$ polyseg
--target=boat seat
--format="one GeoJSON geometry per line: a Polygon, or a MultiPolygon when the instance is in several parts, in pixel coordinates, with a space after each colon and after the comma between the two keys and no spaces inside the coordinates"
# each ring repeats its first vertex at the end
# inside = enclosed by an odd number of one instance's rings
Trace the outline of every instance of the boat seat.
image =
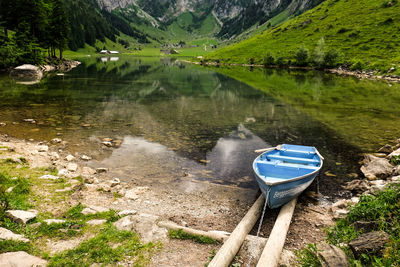
{"type": "Polygon", "coordinates": [[[267,156],[267,158],[290,162],[292,163],[307,164],[317,164],[321,162],[317,159],[311,158],[313,159],[301,158],[295,157],[283,156],[276,154],[271,154],[267,156]]]}
{"type": "Polygon", "coordinates": [[[279,166],[293,168],[300,168],[311,169],[315,169],[319,167],[313,164],[300,164],[293,162],[282,162],[281,160],[267,161],[263,160],[261,161],[257,161],[257,164],[261,164],[274,166],[278,165],[279,166]]]}

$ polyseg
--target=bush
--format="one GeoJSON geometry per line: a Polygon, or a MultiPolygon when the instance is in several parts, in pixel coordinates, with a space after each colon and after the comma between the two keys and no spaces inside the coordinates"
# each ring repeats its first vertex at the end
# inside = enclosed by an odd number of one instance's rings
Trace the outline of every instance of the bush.
{"type": "Polygon", "coordinates": [[[338,65],[339,53],[334,49],[330,49],[324,56],[324,67],[334,67],[338,65]]]}
{"type": "Polygon", "coordinates": [[[271,53],[267,52],[266,56],[264,58],[264,66],[270,66],[275,64],[275,59],[273,55],[271,53]]]}
{"type": "Polygon", "coordinates": [[[362,61],[358,61],[356,62],[350,66],[350,70],[354,71],[355,70],[363,70],[365,67],[364,63],[360,62],[362,61]]]}
{"type": "Polygon", "coordinates": [[[306,66],[307,64],[309,51],[303,46],[301,46],[297,51],[295,55],[295,59],[298,66],[306,66]]]}
{"type": "Polygon", "coordinates": [[[278,57],[276,60],[276,65],[280,66],[281,67],[286,66],[287,64],[287,62],[285,58],[283,57],[278,57]]]}

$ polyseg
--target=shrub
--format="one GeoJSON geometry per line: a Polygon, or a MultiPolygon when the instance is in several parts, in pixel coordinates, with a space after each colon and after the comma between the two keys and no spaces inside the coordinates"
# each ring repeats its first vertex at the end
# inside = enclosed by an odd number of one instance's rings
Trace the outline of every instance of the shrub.
{"type": "Polygon", "coordinates": [[[297,51],[295,55],[295,58],[297,65],[302,66],[306,66],[307,64],[309,51],[302,45],[297,51]]]}
{"type": "Polygon", "coordinates": [[[275,59],[273,55],[269,52],[267,52],[266,56],[264,58],[264,66],[270,66],[275,64],[275,59]]]}
{"type": "Polygon", "coordinates": [[[356,62],[350,66],[350,70],[354,71],[355,70],[363,70],[365,66],[364,65],[361,61],[358,61],[356,62]]]}
{"type": "Polygon", "coordinates": [[[287,63],[284,57],[278,57],[276,60],[276,65],[277,65],[281,67],[286,66],[287,64],[287,63]]]}
{"type": "Polygon", "coordinates": [[[338,65],[339,53],[334,49],[330,49],[324,56],[324,61],[323,63],[324,67],[334,67],[338,65]]]}

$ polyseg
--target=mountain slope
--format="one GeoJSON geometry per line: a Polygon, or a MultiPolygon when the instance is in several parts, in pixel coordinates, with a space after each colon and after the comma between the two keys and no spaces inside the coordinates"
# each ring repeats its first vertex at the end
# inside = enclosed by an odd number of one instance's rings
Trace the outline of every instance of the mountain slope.
{"type": "Polygon", "coordinates": [[[324,38],[327,48],[336,49],[343,54],[343,62],[362,61],[358,64],[368,64],[371,69],[391,68],[391,64],[398,64],[400,60],[400,3],[396,0],[377,1],[373,0],[327,0],[315,8],[303,14],[242,42],[225,48],[208,55],[207,59],[218,59],[224,62],[248,63],[252,57],[256,63],[262,63],[265,52],[270,52],[276,57],[284,57],[289,60],[293,60],[295,52],[302,44],[312,52],[320,39],[324,38]]]}
{"type": "Polygon", "coordinates": [[[297,15],[313,7],[324,0],[271,0],[267,1],[253,0],[157,0],[150,1],[145,0],[96,0],[102,9],[122,17],[135,28],[141,29],[145,33],[152,37],[154,30],[159,38],[176,40],[176,38],[195,38],[207,36],[217,36],[220,38],[225,39],[234,37],[253,26],[262,24],[279,13],[286,9],[288,16],[297,15]],[[181,26],[182,18],[188,22],[181,26]],[[160,35],[160,31],[165,33],[160,35]],[[145,26],[151,25],[151,28],[145,26]]]}

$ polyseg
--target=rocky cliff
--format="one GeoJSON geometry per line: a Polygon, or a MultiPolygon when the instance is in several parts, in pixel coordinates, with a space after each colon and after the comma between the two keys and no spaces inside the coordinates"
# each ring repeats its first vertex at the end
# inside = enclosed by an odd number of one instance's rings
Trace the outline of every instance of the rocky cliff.
{"type": "Polygon", "coordinates": [[[97,0],[100,6],[110,12],[116,9],[134,8],[137,15],[145,20],[153,20],[152,25],[155,25],[154,20],[161,24],[168,24],[183,13],[188,12],[198,17],[205,17],[210,14],[215,17],[217,24],[223,24],[218,36],[224,38],[229,38],[240,33],[256,24],[261,24],[283,11],[288,10],[288,16],[299,14],[319,4],[322,0],[227,0],[129,0],[97,0]]]}

